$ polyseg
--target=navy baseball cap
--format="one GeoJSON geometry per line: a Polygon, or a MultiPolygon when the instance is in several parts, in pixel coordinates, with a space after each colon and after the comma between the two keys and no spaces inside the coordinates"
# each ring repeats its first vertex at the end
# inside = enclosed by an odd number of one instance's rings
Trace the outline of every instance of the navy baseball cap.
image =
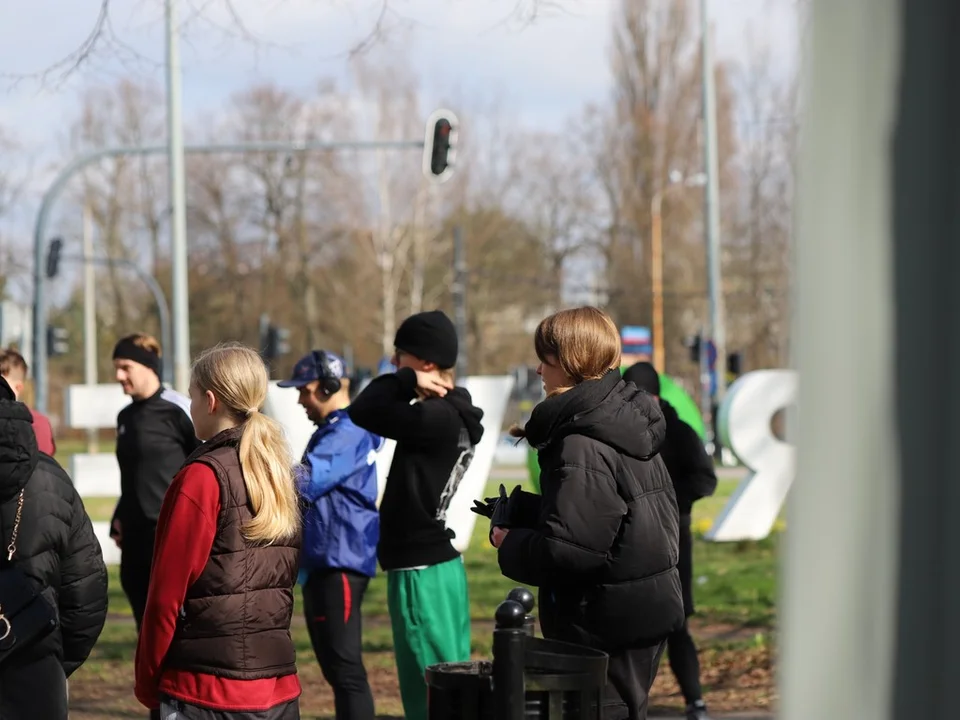
{"type": "Polygon", "coordinates": [[[342,358],[335,354],[328,351],[316,350],[305,355],[295,364],[291,379],[278,382],[278,387],[289,388],[301,388],[313,382],[327,378],[342,379],[345,375],[345,364],[342,358]]]}

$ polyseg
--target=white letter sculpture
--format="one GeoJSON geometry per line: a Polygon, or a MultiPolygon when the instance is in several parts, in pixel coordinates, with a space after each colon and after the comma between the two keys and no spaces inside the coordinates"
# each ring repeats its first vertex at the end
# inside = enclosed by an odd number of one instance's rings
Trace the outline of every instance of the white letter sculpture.
{"type": "Polygon", "coordinates": [[[768,536],[779,514],[795,476],[796,448],[774,436],[771,423],[775,413],[796,403],[798,381],[796,372],[789,370],[762,370],[744,374],[730,387],[719,411],[719,438],[750,471],[737,488],[705,537],[713,541],[759,540],[768,536]]]}

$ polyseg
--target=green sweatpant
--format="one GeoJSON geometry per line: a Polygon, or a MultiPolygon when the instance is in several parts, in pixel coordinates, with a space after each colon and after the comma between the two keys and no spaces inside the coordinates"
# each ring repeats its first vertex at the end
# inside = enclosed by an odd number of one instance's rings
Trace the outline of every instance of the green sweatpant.
{"type": "Polygon", "coordinates": [[[469,661],[470,656],[471,634],[467,582],[462,558],[458,558],[424,569],[387,571],[388,601],[401,696],[406,720],[427,720],[427,694],[424,672],[426,667],[437,663],[469,661]]]}

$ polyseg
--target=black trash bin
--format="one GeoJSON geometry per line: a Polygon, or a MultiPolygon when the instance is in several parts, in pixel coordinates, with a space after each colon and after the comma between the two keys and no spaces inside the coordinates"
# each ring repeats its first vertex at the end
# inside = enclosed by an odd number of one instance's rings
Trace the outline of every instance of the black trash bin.
{"type": "Polygon", "coordinates": [[[426,668],[425,677],[428,688],[428,720],[493,720],[493,663],[487,660],[477,662],[445,663],[433,665],[426,668]]]}
{"type": "Polygon", "coordinates": [[[512,600],[507,600],[498,607],[494,646],[502,648],[492,661],[438,664],[428,667],[425,674],[428,691],[428,720],[508,720],[519,718],[526,720],[598,720],[601,716],[601,698],[606,679],[608,656],[600,651],[574,644],[531,637],[524,630],[528,614],[525,607],[512,600]],[[499,688],[494,681],[495,673],[501,680],[499,688]],[[523,694],[517,692],[522,677],[523,694]],[[508,693],[516,696],[507,700],[508,693]]]}
{"type": "Polygon", "coordinates": [[[608,656],[601,651],[574,644],[537,638],[528,638],[524,658],[525,702],[524,720],[595,720],[601,717],[602,692],[606,681],[608,656]]]}

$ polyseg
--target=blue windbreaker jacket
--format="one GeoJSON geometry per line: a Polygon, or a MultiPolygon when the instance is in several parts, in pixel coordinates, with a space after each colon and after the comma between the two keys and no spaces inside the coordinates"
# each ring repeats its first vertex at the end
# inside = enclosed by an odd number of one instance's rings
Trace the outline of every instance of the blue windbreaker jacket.
{"type": "Polygon", "coordinates": [[[377,484],[376,455],[385,442],[382,438],[358,427],[350,419],[346,410],[332,412],[311,438],[304,455],[300,474],[299,487],[304,506],[303,522],[304,526],[300,561],[302,572],[326,569],[341,569],[354,571],[372,578],[376,572],[379,517],[376,505],[378,490],[377,484]]]}

